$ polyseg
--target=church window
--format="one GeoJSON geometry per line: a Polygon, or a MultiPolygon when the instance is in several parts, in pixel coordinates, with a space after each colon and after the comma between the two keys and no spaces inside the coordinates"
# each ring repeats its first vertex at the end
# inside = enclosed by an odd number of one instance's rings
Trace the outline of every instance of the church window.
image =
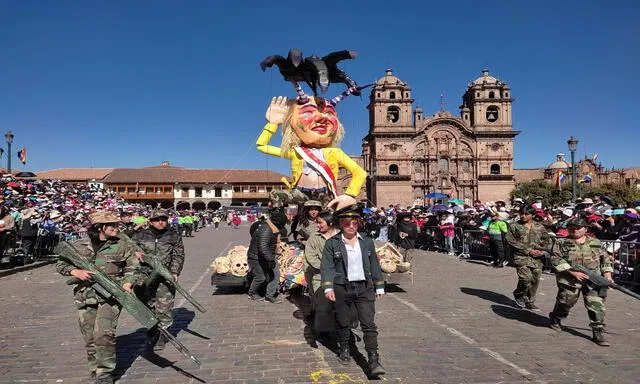
{"type": "Polygon", "coordinates": [[[489,98],[491,99],[495,98],[495,92],[491,91],[490,93],[489,91],[489,98]]]}
{"type": "Polygon", "coordinates": [[[400,112],[398,107],[392,106],[387,109],[387,121],[391,123],[395,123],[399,121],[399,114],[400,112]]]}
{"type": "Polygon", "coordinates": [[[487,109],[486,114],[486,118],[488,122],[495,122],[498,120],[499,112],[498,108],[495,106],[489,106],[487,109]]]}
{"type": "Polygon", "coordinates": [[[394,164],[391,164],[389,167],[389,174],[392,175],[398,175],[399,172],[398,165],[394,164]]]}
{"type": "Polygon", "coordinates": [[[409,97],[409,93],[407,91],[405,94],[406,99],[407,98],[409,97]]]}
{"type": "Polygon", "coordinates": [[[480,92],[477,92],[476,95],[476,97],[480,97],[480,92]]]}
{"type": "Polygon", "coordinates": [[[499,175],[500,173],[500,165],[496,164],[492,164],[490,168],[490,173],[493,175],[499,175]]]}
{"type": "Polygon", "coordinates": [[[389,95],[390,100],[391,99],[395,99],[396,97],[396,95],[394,91],[391,91],[389,95]]]}
{"type": "Polygon", "coordinates": [[[509,97],[509,93],[507,92],[505,92],[505,97],[509,97]]]}
{"type": "Polygon", "coordinates": [[[440,158],[438,162],[440,172],[448,172],[449,170],[449,160],[446,158],[440,158]]]}
{"type": "Polygon", "coordinates": [[[380,93],[378,91],[377,95],[378,99],[380,97],[380,93]]]}

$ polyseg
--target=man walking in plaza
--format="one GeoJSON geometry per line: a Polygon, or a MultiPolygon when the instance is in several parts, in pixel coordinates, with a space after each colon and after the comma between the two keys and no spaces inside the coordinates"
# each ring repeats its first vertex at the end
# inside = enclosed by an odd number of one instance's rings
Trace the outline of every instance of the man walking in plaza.
{"type": "Polygon", "coordinates": [[[359,235],[358,230],[363,227],[362,218],[362,208],[357,205],[351,205],[335,212],[341,232],[327,240],[323,252],[321,267],[321,286],[327,298],[335,303],[337,336],[339,347],[339,361],[345,365],[350,364],[351,354],[349,342],[350,334],[350,307],[355,306],[363,334],[364,343],[368,356],[368,363],[371,377],[377,377],[385,373],[379,359],[377,339],[378,333],[375,321],[375,300],[383,297],[385,284],[372,239],[359,235]]]}
{"type": "MultiPolygon", "coordinates": [[[[177,282],[184,265],[185,254],[181,236],[172,228],[168,224],[169,215],[163,210],[156,210],[149,217],[149,227],[139,231],[134,235],[134,240],[144,253],[144,258],[154,258],[160,261],[172,274],[175,282],[177,282]]],[[[175,288],[161,277],[154,275],[149,265],[143,262],[142,268],[147,277],[144,284],[140,289],[140,298],[156,315],[160,321],[159,326],[166,329],[173,324],[173,307],[175,299],[175,288]]],[[[164,336],[156,332],[149,334],[149,346],[157,351],[163,350],[167,341],[164,336]]]]}
{"type": "Polygon", "coordinates": [[[518,283],[516,288],[513,292],[516,304],[519,308],[526,308],[535,311],[539,311],[539,309],[534,303],[542,271],[544,255],[550,250],[551,245],[550,238],[545,227],[534,221],[532,216],[536,214],[536,208],[531,205],[525,205],[519,211],[519,220],[509,226],[506,238],[507,242],[513,250],[513,262],[516,268],[518,279],[518,283]]]}
{"type": "Polygon", "coordinates": [[[493,263],[493,267],[500,268],[506,266],[508,262],[507,259],[505,245],[505,237],[508,231],[508,226],[506,221],[502,220],[498,211],[494,209],[490,211],[491,219],[487,227],[490,239],[490,251],[493,263]]]}
{"type": "Polygon", "coordinates": [[[281,238],[281,234],[286,232],[285,227],[287,219],[283,208],[274,208],[270,214],[270,218],[266,220],[261,220],[253,224],[250,229],[251,240],[248,250],[248,259],[249,271],[253,277],[248,294],[248,298],[255,301],[265,300],[275,304],[282,303],[282,299],[276,296],[280,280],[280,274],[276,259],[276,247],[281,238]],[[260,296],[259,291],[266,283],[266,295],[264,299],[260,296]]]}
{"type": "Polygon", "coordinates": [[[613,269],[611,261],[599,240],[587,236],[587,229],[590,225],[584,217],[578,217],[573,219],[568,223],[569,237],[564,239],[559,239],[554,245],[552,253],[552,262],[555,268],[558,291],[554,308],[549,315],[551,329],[562,331],[561,321],[567,317],[572,307],[576,304],[581,293],[589,317],[593,335],[593,341],[600,346],[607,346],[611,345],[604,338],[605,299],[608,287],[600,288],[594,288],[587,284],[587,275],[583,273],[569,270],[572,266],[581,265],[611,281],[613,269]]]}
{"type": "MultiPolygon", "coordinates": [[[[113,383],[112,373],[116,365],[116,329],[118,320],[122,307],[117,303],[100,296],[90,285],[92,271],[79,269],[65,261],[61,260],[56,264],[56,271],[65,276],[72,276],[82,281],[74,290],[74,299],[78,312],[79,325],[85,341],[90,375],[96,384],[109,384],[113,383]]],[[[120,219],[116,213],[105,211],[100,211],[90,215],[89,220],[92,225],[88,232],[88,238],[79,240],[72,243],[73,247],[79,252],[81,256],[93,262],[95,266],[121,285],[127,291],[133,293],[132,288],[134,284],[140,276],[139,265],[135,254],[137,247],[130,238],[119,234],[119,225],[120,219]]]]}

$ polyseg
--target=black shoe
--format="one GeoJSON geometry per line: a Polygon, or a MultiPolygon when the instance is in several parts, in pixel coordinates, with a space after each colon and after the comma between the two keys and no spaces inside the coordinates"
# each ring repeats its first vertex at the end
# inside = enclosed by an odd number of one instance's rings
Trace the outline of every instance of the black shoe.
{"type": "Polygon", "coordinates": [[[248,298],[249,300],[258,301],[263,301],[266,299],[256,294],[248,294],[248,298]]]}
{"type": "Polygon", "coordinates": [[[283,302],[283,299],[280,297],[272,297],[268,296],[267,298],[266,296],[264,300],[273,304],[279,304],[283,302]]]}
{"type": "Polygon", "coordinates": [[[562,329],[561,319],[560,319],[556,317],[555,316],[553,312],[551,313],[549,313],[549,321],[550,319],[549,327],[554,330],[559,332],[563,330],[562,329]]]}
{"type": "Polygon", "coordinates": [[[377,351],[373,351],[375,352],[369,352],[368,355],[368,363],[370,371],[370,373],[372,377],[377,377],[386,373],[386,372],[379,362],[379,356],[377,351]]]}
{"type": "Polygon", "coordinates": [[[538,307],[533,303],[526,303],[525,307],[529,310],[535,312],[540,312],[540,308],[538,307]]]}
{"type": "Polygon", "coordinates": [[[525,308],[526,306],[526,304],[523,298],[521,298],[515,297],[515,303],[517,307],[521,308],[525,308]]]}
{"type": "Polygon", "coordinates": [[[610,343],[605,340],[604,335],[604,329],[602,328],[593,328],[593,339],[592,339],[597,345],[606,347],[610,346],[610,343]]]}
{"type": "Polygon", "coordinates": [[[348,344],[346,346],[340,345],[339,353],[338,357],[341,364],[344,365],[349,365],[351,360],[350,352],[348,344]]]}
{"type": "Polygon", "coordinates": [[[154,348],[160,337],[160,334],[155,327],[151,330],[147,330],[147,348],[152,349],[154,348]]]}

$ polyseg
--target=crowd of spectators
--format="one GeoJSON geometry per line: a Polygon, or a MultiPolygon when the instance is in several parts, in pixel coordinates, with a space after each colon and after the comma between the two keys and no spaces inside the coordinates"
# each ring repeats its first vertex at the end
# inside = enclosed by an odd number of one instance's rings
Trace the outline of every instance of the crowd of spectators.
{"type": "MultiPolygon", "coordinates": [[[[89,226],[88,215],[94,212],[104,210],[117,211],[120,215],[124,232],[129,234],[147,224],[147,218],[154,207],[128,202],[118,197],[115,193],[84,184],[71,184],[53,180],[5,178],[0,179],[0,258],[5,257],[21,256],[18,262],[25,263],[52,252],[53,248],[60,240],[81,238],[85,236],[89,226]]],[[[183,236],[191,236],[201,228],[222,221],[223,214],[210,211],[193,211],[187,210],[179,211],[169,209],[170,224],[176,227],[183,236]]]]}

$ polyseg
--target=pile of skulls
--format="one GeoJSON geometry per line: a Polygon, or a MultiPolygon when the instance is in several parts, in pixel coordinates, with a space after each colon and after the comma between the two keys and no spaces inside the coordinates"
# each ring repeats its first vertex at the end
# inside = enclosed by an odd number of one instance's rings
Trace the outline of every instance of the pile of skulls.
{"type": "Polygon", "coordinates": [[[217,257],[211,265],[211,268],[218,274],[225,274],[230,273],[234,276],[239,277],[244,277],[248,274],[247,248],[241,245],[232,248],[226,256],[217,257]]]}
{"type": "Polygon", "coordinates": [[[376,249],[376,254],[378,257],[382,271],[386,273],[403,272],[407,272],[410,268],[410,263],[403,262],[403,255],[390,243],[385,243],[384,245],[376,249]]]}

